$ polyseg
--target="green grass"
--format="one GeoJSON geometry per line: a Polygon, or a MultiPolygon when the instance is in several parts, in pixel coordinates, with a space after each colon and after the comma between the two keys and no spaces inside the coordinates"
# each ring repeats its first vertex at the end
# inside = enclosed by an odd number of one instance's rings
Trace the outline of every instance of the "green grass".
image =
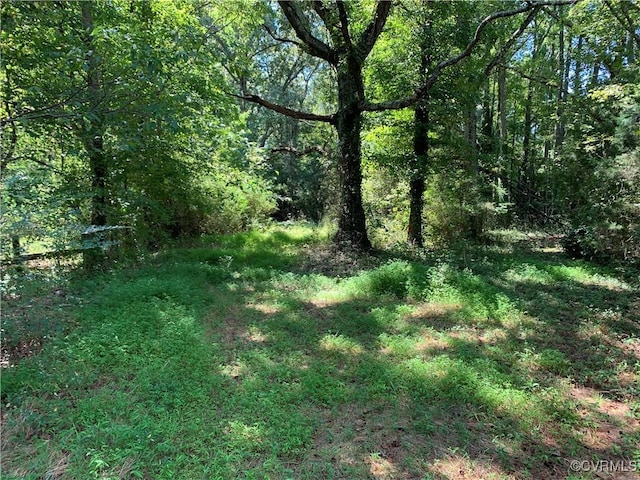
{"type": "Polygon", "coordinates": [[[571,460],[640,460],[640,356],[638,285],[614,270],[569,260],[556,253],[498,247],[475,247],[458,256],[453,252],[421,255],[385,252],[366,258],[335,253],[328,244],[328,232],[295,226],[208,239],[149,258],[144,264],[89,279],[56,274],[11,272],[3,284],[4,350],[10,354],[2,371],[2,478],[296,479],[423,478],[598,478],[594,472],[570,472],[571,460]],[[27,352],[20,349],[24,343],[38,346],[27,352]]]}

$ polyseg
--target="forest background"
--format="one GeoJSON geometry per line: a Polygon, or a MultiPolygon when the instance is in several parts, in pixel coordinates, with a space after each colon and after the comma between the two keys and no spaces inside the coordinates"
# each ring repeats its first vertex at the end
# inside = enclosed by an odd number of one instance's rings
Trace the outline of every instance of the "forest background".
{"type": "Polygon", "coordinates": [[[366,250],[403,242],[434,247],[485,238],[491,230],[509,228],[544,229],[566,235],[570,254],[606,260],[639,257],[639,117],[638,65],[640,9],[635,2],[606,0],[573,2],[354,2],[345,4],[252,2],[4,2],[2,6],[2,100],[0,110],[2,133],[3,256],[8,257],[36,251],[83,248],[82,233],[93,228],[104,243],[124,229],[131,249],[154,248],[171,238],[235,232],[269,219],[337,222],[336,242],[366,250]]]}

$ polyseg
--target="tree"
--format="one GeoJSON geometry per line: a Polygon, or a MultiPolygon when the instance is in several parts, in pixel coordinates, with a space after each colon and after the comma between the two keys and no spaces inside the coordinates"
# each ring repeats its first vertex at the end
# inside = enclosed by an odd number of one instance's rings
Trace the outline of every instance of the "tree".
{"type": "MultiPolygon", "coordinates": [[[[233,101],[226,95],[217,55],[201,48],[210,33],[199,17],[203,4],[177,0],[168,2],[117,0],[106,2],[4,2],[2,6],[3,80],[3,104],[0,108],[0,123],[10,135],[3,135],[3,178],[36,177],[36,168],[48,168],[47,185],[41,185],[42,192],[51,191],[58,214],[46,217],[49,231],[72,216],[76,221],[76,238],[88,226],[126,225],[135,230],[139,243],[157,243],[164,237],[198,234],[218,227],[239,228],[250,223],[252,210],[262,215],[273,207],[267,182],[257,181],[257,175],[240,162],[258,163],[246,141],[244,121],[233,101]],[[236,200],[235,211],[228,206],[231,196],[236,200]]],[[[21,181],[6,182],[16,190],[3,192],[16,198],[20,191],[29,191],[21,181]]],[[[45,220],[45,215],[30,215],[31,219],[45,220]]],[[[13,216],[22,215],[16,202],[13,216]]],[[[51,207],[43,203],[39,207],[41,213],[51,207]]],[[[20,233],[37,231],[21,227],[20,233]]],[[[13,222],[16,227],[30,222],[13,222]]]]}
{"type": "MultiPolygon", "coordinates": [[[[346,243],[358,249],[368,250],[372,247],[367,235],[361,192],[362,175],[361,168],[361,147],[360,136],[362,125],[362,115],[365,98],[363,75],[364,62],[371,51],[386,22],[392,3],[380,1],[376,6],[375,12],[365,29],[353,38],[346,4],[342,2],[327,4],[320,2],[313,2],[311,6],[325,27],[331,44],[314,35],[312,24],[300,4],[293,2],[279,2],[280,7],[300,41],[298,44],[308,53],[329,63],[335,69],[337,86],[337,112],[332,115],[321,115],[311,114],[276,105],[257,96],[249,96],[244,98],[295,118],[328,122],[336,127],[340,154],[338,164],[340,187],[340,207],[338,229],[335,240],[338,244],[346,243]]],[[[283,40],[290,43],[294,40],[283,40]]]]}
{"type": "Polygon", "coordinates": [[[367,233],[361,190],[362,179],[360,134],[362,127],[362,114],[366,111],[380,111],[405,108],[414,104],[424,97],[436,81],[442,71],[468,57],[479,41],[482,31],[495,20],[516,15],[536,9],[549,2],[528,3],[513,9],[492,13],[480,22],[472,38],[461,52],[435,65],[427,80],[412,94],[406,97],[376,104],[368,101],[365,94],[363,72],[365,62],[384,28],[391,10],[392,1],[376,1],[374,12],[363,22],[352,5],[342,2],[326,3],[322,1],[304,2],[279,2],[280,7],[299,40],[280,38],[283,43],[296,44],[307,53],[328,62],[334,70],[336,76],[337,108],[334,114],[324,115],[305,112],[276,104],[257,95],[243,95],[243,99],[295,118],[325,122],[334,125],[337,131],[339,146],[338,168],[340,183],[340,209],[337,234],[333,240],[339,244],[345,243],[359,249],[368,250],[371,246],[367,233]],[[319,23],[323,26],[326,38],[322,38],[317,33],[319,23]]]}

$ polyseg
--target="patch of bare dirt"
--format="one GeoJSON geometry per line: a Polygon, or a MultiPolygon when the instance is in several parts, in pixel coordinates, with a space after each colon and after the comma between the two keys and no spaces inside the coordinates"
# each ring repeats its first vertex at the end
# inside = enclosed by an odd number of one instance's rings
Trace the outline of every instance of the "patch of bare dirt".
{"type": "Polygon", "coordinates": [[[298,269],[302,272],[312,272],[334,277],[345,277],[352,276],[358,272],[374,268],[380,264],[380,260],[372,255],[359,253],[358,251],[344,251],[339,249],[333,245],[313,245],[304,250],[300,257],[302,259],[298,264],[298,269]]]}
{"type": "Polygon", "coordinates": [[[431,472],[435,473],[441,478],[452,480],[468,480],[500,478],[501,479],[516,479],[517,477],[507,474],[503,471],[490,460],[471,459],[461,454],[452,454],[452,455],[436,460],[431,468],[431,472]]]}
{"type": "Polygon", "coordinates": [[[635,434],[640,432],[640,421],[631,411],[628,404],[603,397],[599,391],[592,388],[580,386],[572,386],[569,392],[570,397],[576,400],[580,406],[579,413],[583,418],[588,418],[590,426],[583,429],[583,437],[586,447],[601,450],[609,450],[616,444],[620,444],[621,436],[635,434]]]}
{"type": "MultiPolygon", "coordinates": [[[[328,462],[343,470],[352,472],[359,471],[359,478],[368,475],[378,479],[399,479],[416,480],[422,478],[424,473],[419,467],[420,452],[426,448],[426,440],[421,436],[410,432],[405,423],[406,419],[398,418],[393,408],[382,406],[375,406],[364,408],[354,405],[348,405],[337,411],[323,411],[324,423],[316,433],[312,457],[308,460],[328,462]]],[[[350,478],[345,472],[345,479],[350,478]]]]}

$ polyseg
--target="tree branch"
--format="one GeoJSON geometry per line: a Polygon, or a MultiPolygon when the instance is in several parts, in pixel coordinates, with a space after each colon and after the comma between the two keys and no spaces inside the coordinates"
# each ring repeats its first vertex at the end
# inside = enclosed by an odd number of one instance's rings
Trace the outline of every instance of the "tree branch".
{"type": "Polygon", "coordinates": [[[330,10],[324,5],[322,0],[314,0],[312,3],[312,7],[321,19],[329,32],[333,32],[338,26],[339,22],[333,11],[330,10]]]}
{"type": "Polygon", "coordinates": [[[63,174],[63,171],[51,164],[45,161],[41,160],[37,158],[33,155],[21,155],[8,160],[3,159],[0,163],[0,172],[4,170],[10,163],[19,161],[24,160],[30,161],[47,168],[59,174],[63,174]]]}
{"type": "Polygon", "coordinates": [[[525,78],[546,87],[557,89],[559,87],[557,79],[546,78],[542,77],[536,77],[528,74],[516,67],[507,65],[504,65],[505,68],[509,70],[517,73],[520,77],[525,78]]]}
{"type": "Polygon", "coordinates": [[[349,31],[348,16],[345,7],[344,2],[337,2],[336,4],[338,11],[340,23],[341,32],[347,48],[351,49],[353,45],[349,31]]]}
{"type": "MultiPolygon", "coordinates": [[[[0,164],[0,172],[5,169],[8,164],[13,160],[13,155],[14,155],[17,143],[17,131],[16,127],[15,122],[10,122],[11,128],[10,141],[8,149],[1,148],[0,150],[2,154],[0,164]]],[[[3,131],[0,131],[0,140],[4,136],[3,131]]],[[[5,107],[8,108],[8,103],[5,107]]],[[[1,129],[4,130],[4,127],[1,129]]]]}
{"type": "Polygon", "coordinates": [[[357,50],[362,64],[364,61],[371,51],[383,29],[389,15],[392,4],[392,0],[378,0],[375,13],[373,18],[357,41],[357,50]]]}
{"type": "Polygon", "coordinates": [[[301,120],[305,120],[318,121],[333,124],[335,123],[335,115],[320,115],[296,110],[270,102],[256,95],[250,95],[244,96],[233,94],[229,94],[235,97],[252,103],[255,103],[289,117],[301,120]]]}
{"type": "Polygon", "coordinates": [[[292,146],[287,146],[275,147],[271,149],[271,153],[291,153],[296,156],[304,156],[314,152],[327,156],[329,152],[319,145],[315,145],[307,148],[303,150],[299,150],[292,146]]]}
{"type": "Polygon", "coordinates": [[[279,4],[287,19],[296,33],[297,37],[301,40],[305,51],[314,56],[325,60],[332,64],[336,64],[338,59],[335,51],[325,43],[314,36],[311,32],[311,26],[307,18],[297,2],[289,1],[279,0],[279,4]]]}
{"type": "Polygon", "coordinates": [[[611,13],[621,25],[632,37],[636,43],[637,46],[640,47],[640,36],[637,32],[635,26],[634,28],[633,22],[626,11],[627,10],[622,9],[622,18],[615,9],[610,0],[604,0],[605,4],[611,13]]]}
{"type": "Polygon", "coordinates": [[[510,17],[532,10],[538,10],[542,7],[548,5],[571,5],[576,3],[581,0],[560,0],[556,1],[541,1],[533,3],[530,2],[523,6],[515,9],[496,12],[484,18],[477,28],[472,39],[461,53],[437,64],[428,78],[425,83],[415,90],[414,94],[400,99],[387,102],[377,103],[371,103],[365,102],[359,106],[364,111],[380,111],[402,109],[410,106],[414,104],[426,95],[426,94],[437,81],[442,70],[458,63],[470,55],[480,40],[480,37],[484,29],[491,23],[498,19],[510,17]]]}
{"type": "Polygon", "coordinates": [[[506,54],[512,47],[516,41],[524,32],[533,20],[540,10],[541,7],[535,7],[523,21],[517,30],[513,33],[509,39],[495,56],[489,64],[485,67],[484,72],[485,76],[489,75],[492,69],[497,65],[503,61],[506,54]]]}
{"type": "MultiPolygon", "coordinates": [[[[0,160],[0,173],[11,161],[15,152],[18,138],[17,133],[17,129],[14,121],[10,121],[11,129],[9,145],[7,149],[3,148],[3,145],[0,145],[0,151],[2,154],[0,160]]],[[[10,119],[12,117],[11,106],[7,98],[5,98],[4,101],[5,109],[10,119]]],[[[0,140],[4,140],[5,127],[3,126],[0,130],[0,140]]],[[[6,82],[9,90],[10,88],[10,76],[7,71],[6,76],[6,82]]]]}
{"type": "Polygon", "coordinates": [[[297,46],[300,48],[304,49],[304,45],[301,43],[297,41],[291,39],[279,37],[275,35],[275,33],[265,24],[264,23],[263,27],[271,37],[273,39],[279,42],[284,43],[289,43],[297,46]]]}
{"type": "Polygon", "coordinates": [[[29,119],[45,117],[49,116],[54,117],[65,116],[60,114],[50,113],[53,111],[70,103],[74,98],[87,89],[88,87],[84,86],[77,89],[64,99],[49,105],[34,109],[16,112],[12,115],[0,119],[0,127],[4,127],[6,124],[25,119],[29,119]]]}

